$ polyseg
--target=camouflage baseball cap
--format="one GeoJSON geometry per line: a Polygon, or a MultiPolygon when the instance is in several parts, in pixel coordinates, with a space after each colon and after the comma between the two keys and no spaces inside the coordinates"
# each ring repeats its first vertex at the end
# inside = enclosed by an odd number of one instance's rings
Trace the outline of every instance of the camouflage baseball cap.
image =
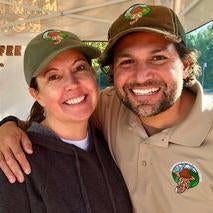
{"type": "Polygon", "coordinates": [[[60,53],[66,50],[70,49],[74,49],[79,51],[89,59],[96,58],[100,56],[100,51],[94,47],[85,44],[74,34],[70,32],[58,30],[48,30],[42,33],[41,33],[31,40],[27,46],[25,50],[24,57],[24,72],[27,83],[29,86],[33,77],[36,77],[48,64],[55,57],[60,53]]]}
{"type": "Polygon", "coordinates": [[[112,50],[115,45],[120,38],[130,33],[135,32],[142,32],[140,31],[149,32],[153,32],[159,34],[172,41],[176,43],[181,43],[185,44],[185,33],[183,27],[174,11],[167,7],[154,5],[136,4],[129,8],[117,18],[111,26],[108,32],[108,44],[104,52],[101,57],[100,62],[102,66],[109,65],[111,57],[112,50]]]}

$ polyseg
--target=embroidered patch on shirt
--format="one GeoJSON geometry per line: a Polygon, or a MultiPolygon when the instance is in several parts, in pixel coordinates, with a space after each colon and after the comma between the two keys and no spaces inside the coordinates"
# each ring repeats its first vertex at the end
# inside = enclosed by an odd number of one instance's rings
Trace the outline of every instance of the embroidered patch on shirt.
{"type": "Polygon", "coordinates": [[[44,39],[53,43],[54,44],[58,44],[64,39],[69,36],[68,35],[66,32],[62,31],[53,30],[49,30],[43,33],[43,39],[44,39]]]}
{"type": "Polygon", "coordinates": [[[195,166],[190,163],[186,162],[180,162],[174,165],[173,166],[171,170],[173,179],[176,183],[177,184],[175,190],[178,193],[182,193],[185,191],[198,185],[201,180],[201,175],[199,171],[195,166]]]}
{"type": "Polygon", "coordinates": [[[124,15],[127,20],[131,20],[130,23],[130,25],[134,24],[136,22],[142,17],[148,15],[151,11],[151,9],[144,4],[137,4],[132,6],[126,11],[126,13],[124,15]]]}

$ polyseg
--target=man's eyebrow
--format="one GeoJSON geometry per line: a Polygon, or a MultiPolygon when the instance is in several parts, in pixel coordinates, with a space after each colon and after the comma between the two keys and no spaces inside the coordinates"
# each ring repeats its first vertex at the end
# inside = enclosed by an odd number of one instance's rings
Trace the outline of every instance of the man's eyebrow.
{"type": "MultiPolygon", "coordinates": [[[[148,53],[154,54],[165,51],[169,50],[168,49],[167,47],[161,47],[157,48],[153,50],[152,50],[148,53]]],[[[119,52],[117,53],[115,53],[115,57],[118,58],[132,57],[130,56],[132,55],[126,52],[120,52],[122,53],[119,52]]]]}
{"type": "Polygon", "coordinates": [[[167,51],[169,49],[166,47],[163,47],[155,49],[151,51],[150,52],[150,53],[155,54],[163,51],[167,51]]]}
{"type": "Polygon", "coordinates": [[[119,53],[115,54],[116,59],[117,58],[130,57],[131,55],[131,54],[123,52],[124,53],[119,53]]]}

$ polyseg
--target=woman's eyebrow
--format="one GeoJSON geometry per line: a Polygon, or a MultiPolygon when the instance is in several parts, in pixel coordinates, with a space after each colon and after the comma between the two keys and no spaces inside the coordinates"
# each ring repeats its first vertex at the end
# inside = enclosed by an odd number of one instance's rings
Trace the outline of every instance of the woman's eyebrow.
{"type": "Polygon", "coordinates": [[[87,62],[87,60],[86,59],[82,57],[83,58],[78,58],[73,61],[73,65],[74,64],[79,61],[83,61],[87,62]]]}
{"type": "Polygon", "coordinates": [[[46,69],[41,73],[44,77],[48,72],[52,71],[56,71],[59,70],[53,67],[51,67],[46,69]]]}

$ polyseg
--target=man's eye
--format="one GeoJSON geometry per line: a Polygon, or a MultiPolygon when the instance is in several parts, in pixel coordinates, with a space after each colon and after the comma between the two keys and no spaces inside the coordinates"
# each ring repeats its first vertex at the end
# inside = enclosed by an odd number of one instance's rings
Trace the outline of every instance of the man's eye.
{"type": "Polygon", "coordinates": [[[152,57],[151,57],[149,61],[151,64],[162,64],[166,62],[168,58],[166,56],[162,55],[157,55],[152,57]]]}
{"type": "Polygon", "coordinates": [[[121,60],[120,65],[125,65],[132,64],[134,61],[131,59],[127,59],[122,61],[121,60]]]}
{"type": "Polygon", "coordinates": [[[153,56],[152,59],[154,61],[159,61],[167,59],[168,58],[162,55],[155,55],[157,56],[153,56]]]}
{"type": "Polygon", "coordinates": [[[52,81],[60,79],[60,75],[55,74],[48,77],[49,82],[50,81],[52,81]]]}

